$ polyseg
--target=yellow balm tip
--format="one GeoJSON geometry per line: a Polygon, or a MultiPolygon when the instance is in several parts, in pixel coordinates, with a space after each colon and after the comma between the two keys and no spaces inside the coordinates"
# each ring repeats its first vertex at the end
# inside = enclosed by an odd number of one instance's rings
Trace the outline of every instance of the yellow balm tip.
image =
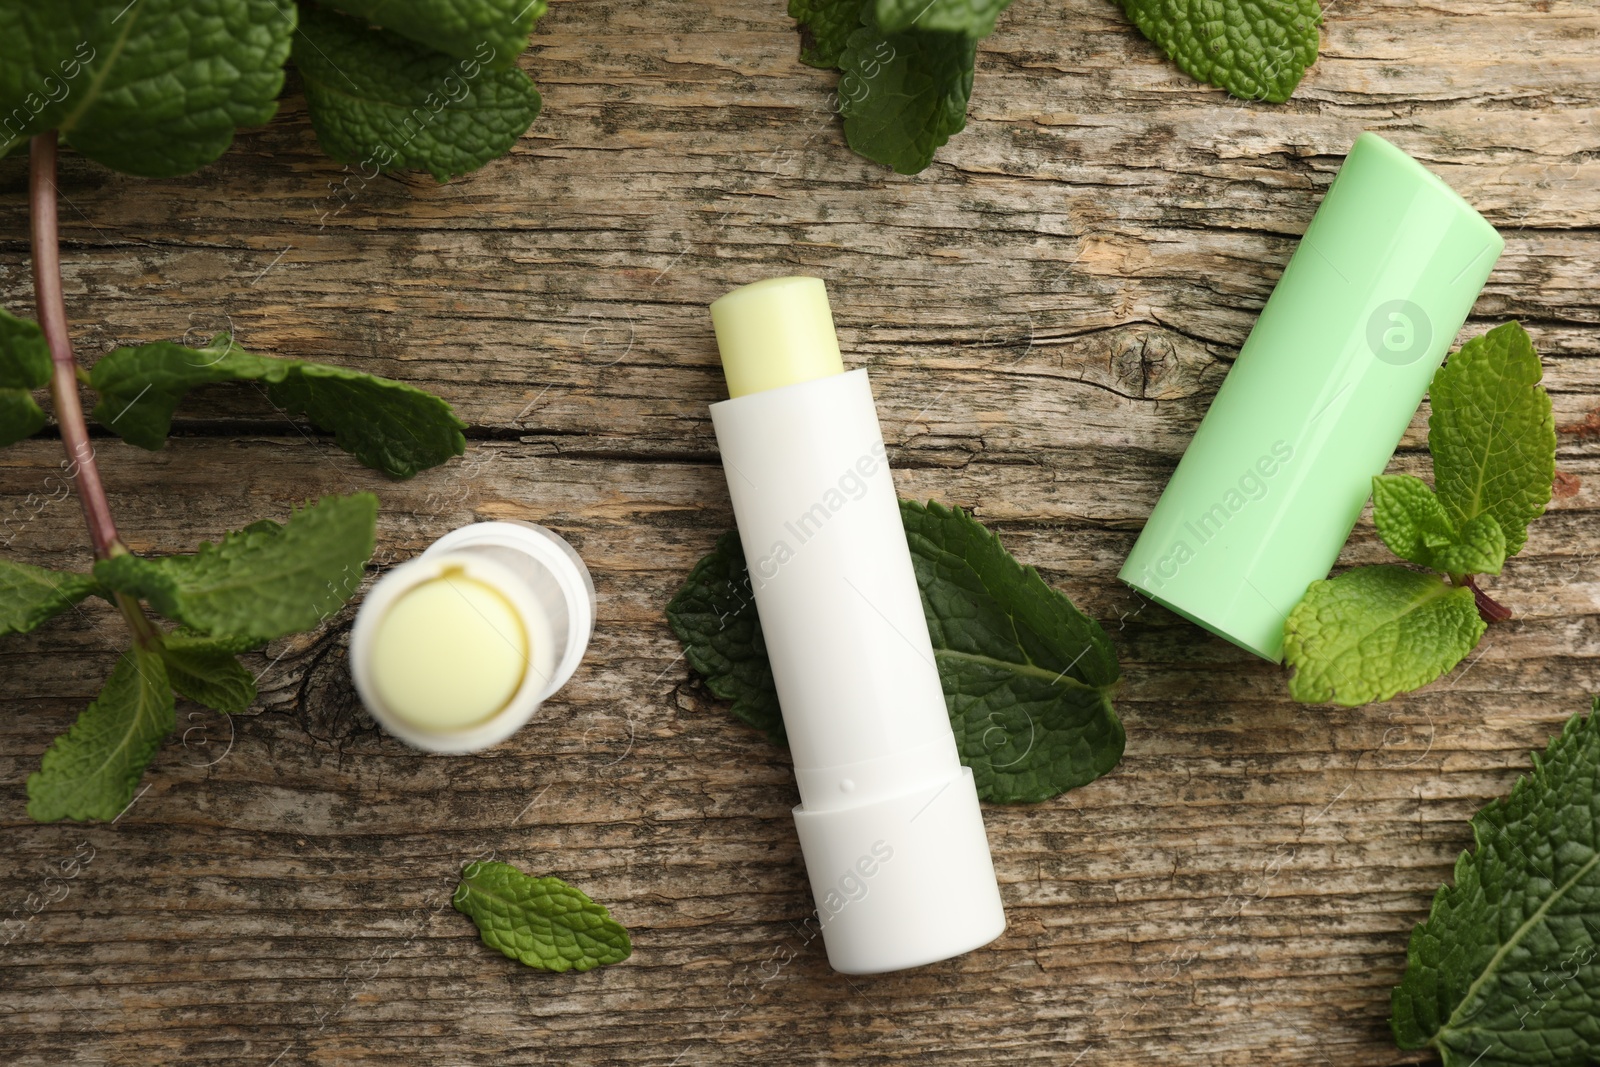
{"type": "Polygon", "coordinates": [[[528,666],[529,642],[521,621],[512,605],[495,588],[453,569],[407,590],[391,605],[380,622],[371,644],[371,673],[378,695],[390,713],[424,731],[445,732],[475,725],[504,708],[521,685],[528,666]]]}
{"type": "Polygon", "coordinates": [[[844,372],[824,282],[815,277],[791,276],[764,280],[738,288],[711,303],[710,310],[730,397],[738,397],[844,372]]]}

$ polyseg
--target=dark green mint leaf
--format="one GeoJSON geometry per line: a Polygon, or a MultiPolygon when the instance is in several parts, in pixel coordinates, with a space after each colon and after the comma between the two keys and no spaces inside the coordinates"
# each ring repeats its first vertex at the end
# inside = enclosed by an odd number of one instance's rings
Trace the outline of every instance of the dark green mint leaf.
{"type": "Polygon", "coordinates": [[[296,6],[284,0],[138,0],[128,3],[65,0],[51,4],[16,3],[0,6],[0,156],[53,127],[80,153],[115,170],[142,176],[165,177],[188,173],[214,160],[231,145],[236,127],[265,124],[273,116],[295,25],[296,6]]]}
{"type": "Polygon", "coordinates": [[[373,551],[377,502],[372,494],[361,493],[343,497],[329,496],[295,511],[287,525],[264,520],[227,535],[218,543],[203,542],[196,554],[146,558],[127,553],[95,563],[95,575],[106,587],[142,598],[161,614],[203,634],[259,642],[311,628],[343,605],[359,586],[365,562],[373,551]]]}
{"type": "Polygon", "coordinates": [[[870,7],[872,0],[789,0],[788,15],[801,23],[807,39],[803,45],[800,58],[805,64],[822,68],[837,68],[851,34],[862,25],[864,11],[870,7]]]}
{"type": "MultiPolygon", "coordinates": [[[[1006,552],[996,537],[959,509],[901,501],[901,512],[962,763],[972,768],[981,798],[1002,802],[1036,802],[1093,780],[1113,768],[1123,752],[1124,730],[1108,699],[1120,673],[1105,631],[1006,552]]],[[[734,701],[734,714],[784,744],[782,721],[744,559],[736,532],[721,536],[715,551],[700,561],[668,608],[668,619],[685,647],[685,657],[717,696],[734,701]]]]}
{"type": "Polygon", "coordinates": [[[90,373],[91,385],[101,394],[93,417],[133,445],[152,450],[163,447],[177,403],[192,388],[213,382],[257,380],[266,384],[269,400],[290,412],[307,416],[321,429],[334,431],[336,443],[364,464],[402,479],[464,453],[464,425],[443,400],[409,385],[347,369],[303,361],[256,356],[237,347],[225,333],[201,350],[166,342],[117,349],[97,362],[90,373]]]}
{"type": "Polygon", "coordinates": [[[30,631],[46,620],[100,591],[99,584],[92,575],[59,571],[0,560],[0,633],[20,633],[30,631]]]}
{"type": "Polygon", "coordinates": [[[1556,441],[1551,402],[1540,383],[1543,369],[1529,337],[1517,322],[1509,322],[1465,343],[1436,375],[1432,383],[1429,447],[1433,455],[1436,489],[1445,511],[1458,527],[1483,514],[1492,515],[1503,532],[1508,556],[1516,554],[1526,542],[1526,524],[1541,515],[1549,501],[1554,473],[1556,441]]]}
{"type": "Polygon", "coordinates": [[[1600,713],[1600,701],[1587,716],[1574,716],[1543,754],[1533,753],[1534,774],[1518,780],[1508,797],[1491,802],[1472,819],[1474,846],[1457,860],[1453,884],[1438,889],[1428,920],[1415,928],[1410,941],[1406,973],[1392,995],[1392,1029],[1401,1049],[1436,1048],[1447,1067],[1586,1067],[1600,1061],[1600,713]]]}
{"type": "Polygon", "coordinates": [[[1506,545],[1503,533],[1491,514],[1477,516],[1458,531],[1430,486],[1411,475],[1381,475],[1373,478],[1374,517],[1380,537],[1397,556],[1419,565],[1452,574],[1499,574],[1504,561],[1506,545]]]}
{"type": "Polygon", "coordinates": [[[627,930],[610,917],[608,910],[577,889],[554,877],[533,878],[506,863],[490,861],[468,863],[451,901],[456,909],[474,921],[485,944],[528,966],[547,971],[585,971],[627,959],[633,951],[627,930]]]}
{"type": "Polygon", "coordinates": [[[309,112],[321,147],[331,158],[376,172],[400,169],[425,169],[440,181],[472,171],[509,151],[539,114],[542,100],[532,81],[518,69],[488,70],[476,58],[457,59],[385,31],[369,30],[361,22],[310,4],[302,12],[302,32],[295,41],[294,59],[303,76],[309,112]]]}
{"type": "Polygon", "coordinates": [[[840,59],[841,73],[839,92],[847,142],[855,152],[904,174],[917,173],[930,164],[936,150],[964,127],[973,78],[976,40],[961,34],[915,30],[886,35],[872,26],[854,30],[840,59]]]}
{"type": "Polygon", "coordinates": [[[974,38],[982,38],[993,32],[996,17],[1010,5],[1011,0],[875,0],[876,23],[884,33],[896,33],[911,28],[958,33],[974,38]]]}
{"type": "Polygon", "coordinates": [[[1288,99],[1306,71],[1317,59],[1321,13],[1318,0],[1120,0],[1120,4],[1138,29],[1190,76],[1220,87],[1237,97],[1280,103],[1288,99]]]}
{"type": "Polygon", "coordinates": [[[131,803],[137,783],[175,721],[173,696],[160,655],[137,647],[122,655],[97,699],[82,712],[67,734],[58,737],[42,759],[40,770],[27,778],[28,814],[39,823],[67,818],[113,820],[131,803]]]}
{"type": "Polygon", "coordinates": [[[708,689],[717,697],[730,701],[734,716],[767,734],[775,744],[788,744],[743,552],[736,530],[721,534],[713,551],[701,559],[667,607],[668,622],[684,646],[685,659],[705,680],[708,689]]]}
{"type": "Polygon", "coordinates": [[[181,629],[165,634],[161,651],[171,686],[182,696],[220,712],[236,714],[247,710],[256,697],[257,690],[254,676],[237,660],[236,654],[257,646],[259,641],[213,637],[181,629]]]}
{"type": "Polygon", "coordinates": [[[457,59],[475,59],[489,69],[504,70],[513,66],[518,55],[526,48],[536,21],[546,13],[546,0],[329,0],[330,5],[457,59]]]}
{"type": "Polygon", "coordinates": [[[32,436],[46,425],[46,416],[30,392],[47,385],[51,377],[51,359],[48,346],[38,325],[33,321],[16,317],[0,308],[0,448],[32,436]]]}
{"type": "Polygon", "coordinates": [[[1296,671],[1289,681],[1290,697],[1303,702],[1332,702],[1351,707],[1382,700],[1429,683],[1454,667],[1477,643],[1485,629],[1470,588],[1448,585],[1436,575],[1389,565],[1355,568],[1331,580],[1313,582],[1286,622],[1284,661],[1296,671]]]}

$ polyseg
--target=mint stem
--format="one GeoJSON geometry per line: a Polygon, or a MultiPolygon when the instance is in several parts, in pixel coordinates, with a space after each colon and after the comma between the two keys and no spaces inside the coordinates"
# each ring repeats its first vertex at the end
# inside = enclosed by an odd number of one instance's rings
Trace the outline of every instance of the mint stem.
{"type": "Polygon", "coordinates": [[[1514,615],[1511,610],[1498,602],[1478,586],[1472,575],[1466,575],[1458,584],[1464,585],[1473,591],[1476,606],[1481,618],[1486,622],[1499,622],[1511,619],[1514,615]]]}
{"type": "MultiPolygon", "coordinates": [[[[68,332],[60,270],[56,175],[57,132],[52,130],[31,138],[29,171],[31,251],[38,319],[52,357],[51,395],[58,425],[68,459],[68,473],[76,487],[97,559],[105,559],[129,551],[120,539],[97,467],[79,395],[79,372],[68,332]]],[[[159,633],[136,600],[118,592],[113,598],[141,646],[150,647],[159,642],[159,633]]]]}

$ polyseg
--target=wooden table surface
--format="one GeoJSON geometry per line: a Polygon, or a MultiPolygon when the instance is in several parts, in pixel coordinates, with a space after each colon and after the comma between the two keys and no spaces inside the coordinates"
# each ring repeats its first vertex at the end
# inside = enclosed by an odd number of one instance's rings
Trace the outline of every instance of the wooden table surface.
{"type": "MultiPolygon", "coordinates": [[[[162,453],[97,440],[115,514],[135,551],[176,552],[317,494],[371,489],[382,498],[375,574],[473,519],[522,518],[550,525],[579,548],[599,588],[598,629],[572,682],[514,739],[478,756],[425,756],[378,732],[355,698],[345,665],[351,610],[254,658],[262,698],[232,722],[188,704],[132,806],[114,824],[31,824],[23,780],[98,687],[126,635],[102,605],[0,643],[0,907],[21,908],[61,857],[93,857],[0,953],[0,1057],[9,1064],[552,1064],[931,1063],[1372,1065],[1429,1061],[1393,1048],[1386,1017],[1409,933],[1470,837],[1467,817],[1528,767],[1527,754],[1600,690],[1600,443],[1562,435],[1563,494],[1492,588],[1518,618],[1493,629],[1468,665],[1416,695],[1353,710],[1290,703],[1282,672],[1144,602],[1114,576],[1354,136],[1379,130],[1440,174],[1503,231],[1508,245],[1462,336],[1515,317],[1536,337],[1560,425],[1600,404],[1600,13],[1593,0],[1334,0],[1318,63],[1286,106],[1239,102],[1181,75],[1104,0],[1016,4],[981,48],[970,125],[921,176],[902,178],[852,155],[825,107],[834,76],[802,66],[781,0],[557,0],[523,61],[546,93],[546,113],[510,156],[447,186],[417,175],[354,181],[317,151],[300,95],[202,173],[169,182],[122,178],[67,152],[62,177],[66,300],[80,354],[231,327],[249,350],[346,364],[437,390],[472,424],[466,456],[408,482],[386,482],[243,386],[193,396],[162,453]],[[811,909],[789,811],[796,798],[786,754],[737,721],[687,672],[663,606],[732,518],[706,407],[724,394],[705,305],[736,284],[792,271],[826,277],[848,358],[871,369],[900,494],[967,507],[1111,632],[1123,664],[1127,756],[1112,775],[1049,803],[985,810],[1011,926],[994,947],[908,973],[853,979],[833,973],[803,921],[811,909]],[[490,952],[447,903],[460,863],[484,852],[582,886],[633,930],[633,958],[584,975],[539,974],[490,952]]],[[[60,442],[44,436],[0,452],[0,513],[13,516],[6,558],[73,568],[89,559],[78,505],[49,497],[60,442]]],[[[0,300],[29,312],[24,160],[0,163],[0,300]]],[[[1392,468],[1426,473],[1423,406],[1392,468]]],[[[1385,552],[1363,519],[1342,562],[1378,561],[1385,552]]]]}

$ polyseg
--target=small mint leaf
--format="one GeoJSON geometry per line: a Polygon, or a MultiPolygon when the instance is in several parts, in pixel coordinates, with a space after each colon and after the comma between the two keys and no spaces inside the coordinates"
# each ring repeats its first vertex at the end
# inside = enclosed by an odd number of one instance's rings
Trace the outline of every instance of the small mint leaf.
{"type": "Polygon", "coordinates": [[[1505,537],[1491,515],[1480,515],[1458,531],[1433,490],[1418,478],[1410,475],[1382,475],[1373,477],[1374,520],[1381,538],[1397,556],[1419,565],[1455,575],[1500,573],[1505,557],[1505,537]]]}
{"type": "Polygon", "coordinates": [[[34,435],[48,423],[45,414],[30,392],[47,385],[51,377],[51,359],[48,346],[38,325],[33,321],[16,317],[0,308],[0,448],[34,435]]]}
{"type": "Polygon", "coordinates": [[[864,11],[873,0],[789,0],[788,15],[800,23],[806,38],[800,55],[801,61],[811,66],[822,68],[837,68],[851,34],[862,25],[864,11]]]}
{"type": "Polygon", "coordinates": [[[1477,643],[1485,629],[1470,588],[1450,586],[1437,576],[1391,565],[1355,568],[1331,580],[1314,581],[1285,624],[1285,663],[1295,670],[1288,687],[1292,699],[1309,703],[1332,702],[1351,707],[1382,700],[1427,684],[1453,668],[1477,643]]]}
{"type": "Polygon", "coordinates": [[[875,0],[875,16],[878,27],[885,33],[894,33],[913,28],[923,30],[957,33],[974,38],[982,38],[993,32],[996,19],[1010,4],[1012,0],[875,0]]]}
{"type": "Polygon", "coordinates": [[[1446,1067],[1583,1067],[1600,1061],[1600,758],[1600,700],[1587,715],[1575,715],[1541,755],[1534,752],[1532,776],[1519,778],[1508,797],[1491,802],[1472,818],[1473,848],[1458,857],[1453,883],[1437,890],[1428,919],[1412,931],[1404,976],[1392,995],[1392,1030],[1401,1049],[1437,1048],[1446,1067]]]}
{"type": "Polygon", "coordinates": [[[402,479],[464,453],[463,424],[442,399],[406,384],[352,370],[304,361],[264,357],[245,352],[224,333],[199,350],[164,341],[114,350],[96,363],[90,374],[91,385],[101,394],[93,413],[96,420],[137,447],[155,450],[164,446],[176,406],[188,391],[203,384],[230,381],[258,381],[266,383],[269,400],[292,413],[305,415],[320,428],[334,432],[336,444],[365,465],[402,479]]]}
{"type": "Polygon", "coordinates": [[[334,159],[375,173],[399,169],[427,169],[439,182],[472,171],[507,153],[538,117],[542,100],[532,81],[518,69],[488,70],[476,58],[458,59],[311,4],[302,11],[302,32],[296,39],[293,58],[302,75],[309,113],[321,148],[334,159]]]}
{"type": "Polygon", "coordinates": [[[489,69],[504,70],[514,65],[518,55],[525,50],[536,22],[547,12],[546,0],[328,0],[329,5],[396,33],[427,47],[460,59],[476,59],[489,69]]]}
{"type": "MultiPolygon", "coordinates": [[[[993,534],[961,510],[901,500],[901,512],[961,762],[973,770],[980,798],[1001,802],[1037,802],[1091,781],[1112,769],[1123,755],[1124,731],[1109,699],[1120,672],[1105,632],[1039,576],[1009,555],[993,534]]],[[[716,696],[734,701],[734,715],[786,744],[781,715],[738,533],[728,532],[696,567],[668,608],[668,620],[684,645],[686,658],[716,696]]]]}
{"type": "Polygon", "coordinates": [[[937,149],[965,127],[967,103],[972,89],[976,40],[961,34],[914,30],[887,35],[872,26],[854,30],[840,59],[841,73],[839,92],[846,136],[852,151],[904,174],[914,174],[929,166],[937,149]]]}
{"type": "Polygon", "coordinates": [[[138,781],[175,722],[173,695],[160,655],[137,647],[122,655],[98,697],[82,712],[67,734],[58,737],[43,757],[39,770],[27,779],[28,814],[38,822],[53,822],[64,818],[113,820],[130,804],[138,781]]]}
{"type": "Polygon", "coordinates": [[[46,620],[80,602],[88,596],[100,592],[99,584],[92,575],[54,570],[0,560],[0,633],[21,633],[30,631],[46,620]]]}
{"type": "Polygon", "coordinates": [[[531,877],[509,864],[491,861],[467,863],[452,900],[455,909],[475,921],[485,944],[526,965],[540,970],[583,972],[627,959],[633,951],[627,930],[610,916],[609,911],[579,890],[554,877],[531,877]]]}
{"type": "Polygon", "coordinates": [[[1542,514],[1549,501],[1554,477],[1556,438],[1550,398],[1540,385],[1542,366],[1530,339],[1518,322],[1509,322],[1465,343],[1436,374],[1430,390],[1429,448],[1433,455],[1436,489],[1445,511],[1458,527],[1485,513],[1493,516],[1504,534],[1507,556],[1516,554],[1526,542],[1528,523],[1542,514]]]}
{"type": "Polygon", "coordinates": [[[1317,0],[1283,0],[1263,4],[1257,0],[1120,0],[1121,6],[1139,30],[1190,76],[1225,89],[1235,97],[1280,103],[1288,99],[1318,54],[1321,11],[1317,0]]]}
{"type": "Polygon", "coordinates": [[[236,127],[266,124],[275,113],[296,18],[296,5],[282,0],[139,0],[135,3],[0,4],[0,114],[11,118],[0,135],[0,156],[16,148],[33,135],[54,128],[81,154],[115,170],[148,177],[169,177],[189,173],[219,157],[231,144],[236,127]]]}
{"type": "Polygon", "coordinates": [[[172,688],[186,698],[223,713],[236,714],[246,711],[255,700],[257,689],[254,676],[235,658],[237,653],[258,646],[257,641],[213,637],[180,629],[165,635],[160,650],[172,688]]]}
{"type": "Polygon", "coordinates": [[[365,562],[373,551],[377,502],[372,494],[362,493],[344,497],[328,496],[295,512],[285,526],[267,520],[228,534],[218,543],[204,542],[195,554],[147,558],[126,553],[95,564],[95,575],[106,587],[147,600],[159,613],[203,634],[257,643],[314,627],[344,604],[360,584],[365,562]]]}

